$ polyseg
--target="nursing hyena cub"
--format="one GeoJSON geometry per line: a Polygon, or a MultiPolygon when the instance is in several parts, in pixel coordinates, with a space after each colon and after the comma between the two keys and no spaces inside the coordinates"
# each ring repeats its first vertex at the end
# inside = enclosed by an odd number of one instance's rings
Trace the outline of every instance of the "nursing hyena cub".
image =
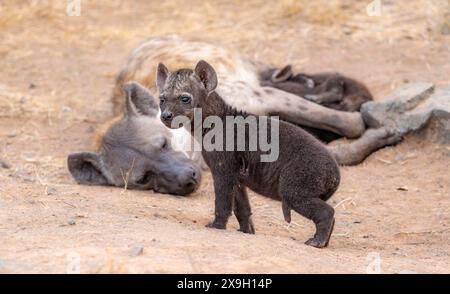
{"type": "MultiPolygon", "coordinates": [[[[256,128],[259,137],[263,131],[270,135],[270,140],[278,140],[278,157],[275,161],[265,162],[261,160],[262,156],[268,154],[258,146],[255,152],[246,148],[242,151],[226,151],[225,143],[230,135],[236,138],[238,131],[230,118],[242,117],[246,118],[253,117],[261,122],[261,118],[232,108],[214,91],[217,85],[217,76],[215,71],[206,61],[200,61],[194,71],[189,69],[181,69],[171,73],[163,64],[159,64],[157,72],[157,87],[160,93],[161,119],[165,125],[171,128],[179,127],[172,123],[176,117],[185,116],[191,121],[191,135],[199,131],[193,126],[200,126],[202,135],[206,137],[214,128],[204,123],[207,118],[213,116],[218,117],[223,127],[223,147],[212,150],[203,148],[202,153],[212,173],[215,192],[215,219],[207,226],[219,229],[224,229],[233,208],[240,225],[240,230],[246,233],[255,233],[251,217],[251,209],[246,191],[247,187],[262,195],[282,201],[283,212],[286,220],[290,222],[290,210],[292,209],[315,223],[317,233],[305,243],[315,247],[327,247],[334,224],[334,209],[324,201],[331,197],[338,187],[340,180],[339,168],[334,158],[320,142],[300,128],[286,122],[271,119],[265,130],[261,124],[256,128]],[[278,125],[279,136],[273,137],[271,129],[278,125]],[[194,113],[195,108],[201,108],[203,114],[199,118],[194,113]]],[[[244,137],[246,147],[250,146],[250,133],[246,131],[244,137]]]]}

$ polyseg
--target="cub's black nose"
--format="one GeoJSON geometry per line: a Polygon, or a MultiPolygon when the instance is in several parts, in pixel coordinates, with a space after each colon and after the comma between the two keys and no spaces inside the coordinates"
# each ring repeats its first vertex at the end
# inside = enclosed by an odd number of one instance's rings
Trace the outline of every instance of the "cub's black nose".
{"type": "Polygon", "coordinates": [[[168,111],[165,111],[161,113],[161,118],[166,121],[170,121],[173,117],[173,114],[172,113],[168,111]]]}

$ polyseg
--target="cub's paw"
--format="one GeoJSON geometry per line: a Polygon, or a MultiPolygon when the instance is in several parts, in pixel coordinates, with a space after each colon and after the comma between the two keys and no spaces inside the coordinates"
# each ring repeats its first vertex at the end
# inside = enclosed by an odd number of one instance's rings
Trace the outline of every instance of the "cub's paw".
{"type": "Polygon", "coordinates": [[[240,229],[239,227],[238,231],[249,234],[255,234],[255,230],[254,225],[251,219],[250,219],[244,224],[240,224],[240,229]]]}
{"type": "Polygon", "coordinates": [[[334,227],[335,221],[333,217],[328,227],[315,234],[313,238],[310,239],[305,242],[306,245],[318,248],[323,248],[328,246],[331,235],[334,229],[334,227]]]}
{"type": "Polygon", "coordinates": [[[306,245],[318,248],[322,248],[327,247],[328,243],[328,241],[326,240],[321,240],[318,238],[315,237],[310,239],[305,242],[306,245]]]}
{"type": "Polygon", "coordinates": [[[204,227],[211,228],[220,229],[224,230],[226,228],[225,224],[222,224],[215,221],[213,221],[209,223],[204,227]]]}

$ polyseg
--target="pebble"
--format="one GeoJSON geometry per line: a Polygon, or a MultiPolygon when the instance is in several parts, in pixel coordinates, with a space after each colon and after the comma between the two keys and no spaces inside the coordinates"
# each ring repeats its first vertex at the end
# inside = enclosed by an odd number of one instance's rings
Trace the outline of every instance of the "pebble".
{"type": "Polygon", "coordinates": [[[133,246],[129,251],[130,256],[138,256],[142,255],[144,250],[144,246],[142,245],[135,245],[137,246],[133,246]]]}

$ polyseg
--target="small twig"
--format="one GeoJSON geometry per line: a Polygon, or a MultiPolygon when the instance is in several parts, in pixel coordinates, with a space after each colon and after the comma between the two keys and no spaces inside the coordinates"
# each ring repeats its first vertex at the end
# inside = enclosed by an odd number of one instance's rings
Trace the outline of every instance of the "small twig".
{"type": "Polygon", "coordinates": [[[349,236],[349,232],[344,232],[346,233],[341,233],[335,234],[332,236],[339,237],[345,237],[349,236]]]}
{"type": "Polygon", "coordinates": [[[347,198],[345,199],[344,199],[338,203],[334,206],[335,209],[344,203],[348,201],[351,201],[349,202],[354,204],[353,199],[351,198],[347,198]]]}
{"type": "Polygon", "coordinates": [[[393,162],[391,162],[391,161],[380,158],[376,158],[377,160],[386,164],[393,164],[393,162]]]}
{"type": "Polygon", "coordinates": [[[35,175],[36,173],[36,178],[41,185],[46,187],[46,192],[48,188],[48,185],[44,183],[44,182],[41,178],[38,172],[37,167],[38,166],[34,165],[35,175]]]}
{"type": "Polygon", "coordinates": [[[63,203],[73,208],[78,208],[76,206],[72,204],[65,201],[62,201],[63,203]]]}
{"type": "Polygon", "coordinates": [[[125,184],[124,187],[124,188],[121,193],[122,194],[126,191],[128,187],[128,183],[130,175],[134,167],[135,162],[135,158],[133,158],[133,161],[130,169],[124,174],[122,168],[121,170],[121,174],[125,184]]]}

